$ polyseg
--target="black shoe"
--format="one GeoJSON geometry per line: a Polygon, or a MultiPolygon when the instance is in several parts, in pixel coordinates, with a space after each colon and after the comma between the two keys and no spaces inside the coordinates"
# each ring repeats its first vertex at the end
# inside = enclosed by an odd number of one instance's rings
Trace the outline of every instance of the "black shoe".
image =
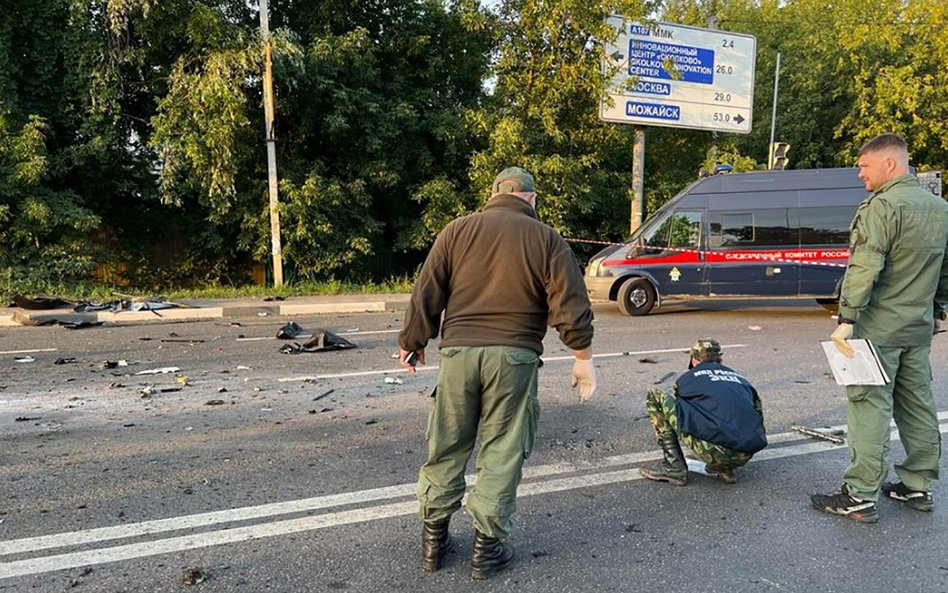
{"type": "Polygon", "coordinates": [[[422,542],[422,559],[421,566],[424,571],[433,572],[439,570],[442,566],[450,544],[449,524],[450,518],[437,522],[431,522],[425,521],[423,525],[422,542]]]}
{"type": "Polygon", "coordinates": [[[932,512],[934,507],[931,492],[925,491],[919,491],[910,489],[901,482],[896,483],[888,482],[883,485],[881,489],[884,494],[890,498],[897,501],[903,502],[912,509],[925,512],[932,512]]]}
{"type": "Polygon", "coordinates": [[[839,490],[830,495],[815,494],[810,497],[813,508],[831,514],[847,517],[861,523],[876,523],[878,518],[875,501],[859,499],[850,495],[846,484],[844,483],[839,490]]]}
{"type": "Polygon", "coordinates": [[[490,538],[475,529],[475,537],[471,565],[471,577],[478,580],[486,579],[497,572],[507,567],[511,562],[514,556],[514,547],[496,538],[490,538]]]}

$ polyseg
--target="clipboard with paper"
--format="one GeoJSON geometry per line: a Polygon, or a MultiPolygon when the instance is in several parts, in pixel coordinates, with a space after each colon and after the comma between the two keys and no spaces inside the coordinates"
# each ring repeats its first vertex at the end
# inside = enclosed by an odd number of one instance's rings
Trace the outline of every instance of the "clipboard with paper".
{"type": "Polygon", "coordinates": [[[889,383],[890,379],[881,364],[877,353],[871,342],[866,339],[852,339],[847,341],[855,350],[853,358],[847,357],[838,350],[832,341],[825,341],[821,342],[835,379],[838,385],[884,385],[889,383]]]}

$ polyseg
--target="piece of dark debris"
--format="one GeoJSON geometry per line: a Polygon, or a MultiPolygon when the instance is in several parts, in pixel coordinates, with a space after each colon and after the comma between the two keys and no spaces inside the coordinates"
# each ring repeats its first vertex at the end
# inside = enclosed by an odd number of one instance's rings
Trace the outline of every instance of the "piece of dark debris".
{"type": "Polygon", "coordinates": [[[204,571],[201,568],[193,567],[185,569],[182,579],[183,585],[191,586],[199,584],[205,581],[207,577],[204,571]]]}

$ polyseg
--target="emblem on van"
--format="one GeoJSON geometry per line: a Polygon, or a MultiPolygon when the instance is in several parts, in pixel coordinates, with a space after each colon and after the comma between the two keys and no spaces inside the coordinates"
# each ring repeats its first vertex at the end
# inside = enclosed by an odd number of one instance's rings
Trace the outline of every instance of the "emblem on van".
{"type": "Polygon", "coordinates": [[[680,278],[681,274],[678,268],[677,267],[673,267],[669,272],[669,276],[672,282],[678,282],[680,278]]]}

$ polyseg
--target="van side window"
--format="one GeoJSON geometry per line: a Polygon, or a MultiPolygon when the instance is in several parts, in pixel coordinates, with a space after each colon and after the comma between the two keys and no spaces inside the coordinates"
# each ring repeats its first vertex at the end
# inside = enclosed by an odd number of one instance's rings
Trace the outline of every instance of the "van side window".
{"type": "Polygon", "coordinates": [[[753,243],[754,239],[754,213],[721,213],[719,222],[712,222],[711,226],[712,240],[713,246],[723,246],[736,245],[742,243],[753,243]]]}
{"type": "Polygon", "coordinates": [[[699,248],[701,236],[701,211],[675,211],[658,223],[652,232],[644,234],[644,242],[646,247],[656,249],[663,249],[668,247],[681,248],[699,248]]]}
{"type": "Polygon", "coordinates": [[[810,208],[800,208],[796,210],[799,221],[800,237],[801,244],[825,244],[848,245],[849,239],[850,225],[855,214],[856,206],[836,206],[834,207],[810,208]]]}
{"type": "Polygon", "coordinates": [[[738,212],[721,212],[714,215],[711,220],[711,248],[731,246],[764,246],[799,245],[798,228],[790,228],[787,209],[777,208],[738,212]]]}

